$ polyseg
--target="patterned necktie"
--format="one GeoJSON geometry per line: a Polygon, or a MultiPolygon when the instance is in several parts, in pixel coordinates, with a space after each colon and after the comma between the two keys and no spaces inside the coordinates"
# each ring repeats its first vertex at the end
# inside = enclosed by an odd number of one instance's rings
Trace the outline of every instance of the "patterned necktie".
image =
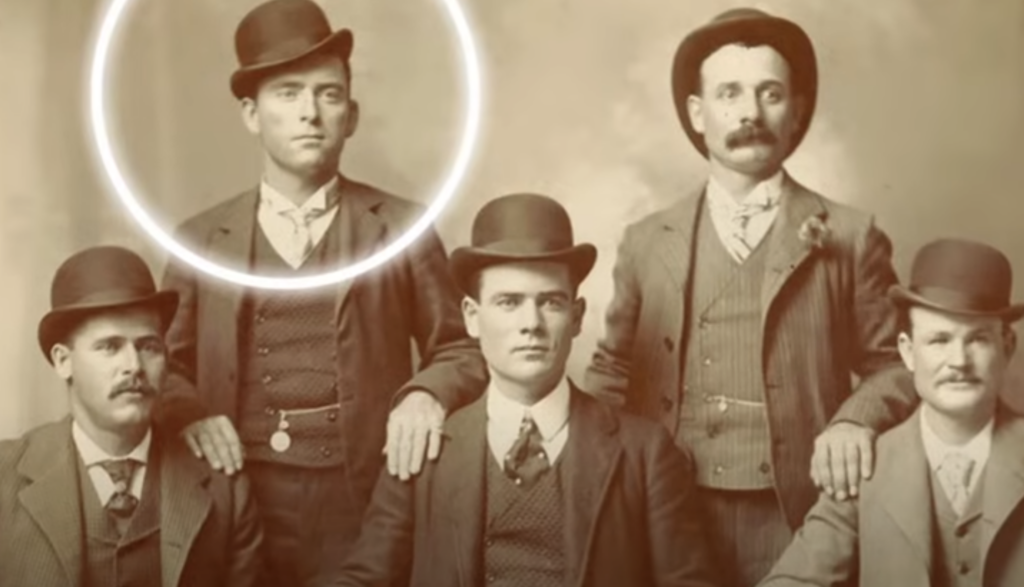
{"type": "Polygon", "coordinates": [[[504,468],[506,475],[522,488],[526,488],[532,485],[545,472],[551,467],[542,445],[542,439],[539,429],[530,415],[526,413],[521,424],[518,437],[505,457],[504,468]]]}
{"type": "Polygon", "coordinates": [[[731,215],[730,222],[731,232],[730,239],[734,245],[728,248],[738,262],[743,263],[752,252],[755,246],[748,240],[747,227],[752,217],[773,210],[774,202],[758,200],[745,203],[734,210],[731,215]]]}
{"type": "Polygon", "coordinates": [[[136,468],[140,463],[133,459],[106,460],[99,464],[109,475],[115,486],[115,492],[105,506],[106,510],[117,520],[126,520],[130,518],[138,504],[138,499],[130,493],[131,482],[136,468]]]}
{"type": "Polygon", "coordinates": [[[327,213],[328,209],[314,209],[310,210],[290,209],[279,213],[291,221],[294,229],[291,238],[290,254],[294,256],[287,261],[294,268],[298,268],[307,260],[314,247],[310,225],[317,219],[327,213]]]}
{"type": "Polygon", "coordinates": [[[958,516],[963,514],[969,495],[969,489],[975,461],[971,458],[959,452],[948,452],[935,472],[951,505],[958,516]]]}

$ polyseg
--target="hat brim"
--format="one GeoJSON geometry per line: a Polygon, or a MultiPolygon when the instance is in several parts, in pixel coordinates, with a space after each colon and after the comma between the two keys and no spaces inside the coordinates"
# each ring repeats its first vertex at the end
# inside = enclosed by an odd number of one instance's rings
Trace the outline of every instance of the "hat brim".
{"type": "Polygon", "coordinates": [[[318,43],[313,45],[301,52],[284,58],[267,61],[240,68],[233,73],[230,79],[230,85],[233,95],[240,100],[246,97],[251,97],[259,80],[274,71],[318,53],[327,53],[336,54],[347,64],[351,55],[354,41],[352,32],[348,29],[340,29],[318,43]]]}
{"type": "Polygon", "coordinates": [[[1014,322],[1024,317],[1024,304],[1015,304],[1002,308],[990,310],[982,310],[966,308],[936,301],[921,295],[897,283],[889,288],[888,295],[893,302],[901,306],[920,306],[952,314],[981,317],[983,316],[998,317],[1010,322],[1014,322]]]}
{"type": "Polygon", "coordinates": [[[695,92],[699,84],[701,66],[706,57],[723,46],[737,42],[763,44],[771,46],[781,53],[790,66],[794,94],[803,97],[800,121],[786,157],[790,155],[801,143],[808,130],[816,107],[818,79],[816,57],[812,42],[804,30],[793,22],[778,17],[759,17],[731,20],[712,23],[694,31],[681,42],[674,58],[671,83],[677,115],[691,143],[707,159],[708,151],[702,134],[696,131],[690,120],[687,104],[688,97],[695,92]]]}
{"type": "Polygon", "coordinates": [[[495,265],[517,262],[544,261],[562,263],[569,267],[574,285],[578,285],[588,276],[596,261],[597,253],[596,247],[588,243],[583,243],[564,250],[540,253],[523,253],[501,252],[481,248],[463,247],[454,250],[450,256],[449,266],[452,276],[462,291],[468,295],[474,294],[474,277],[480,270],[495,265]]]}
{"type": "Polygon", "coordinates": [[[138,298],[97,302],[59,308],[48,313],[41,319],[38,329],[38,341],[41,349],[48,362],[52,363],[51,351],[54,345],[61,341],[70,331],[88,317],[102,311],[120,308],[143,307],[156,307],[161,317],[162,334],[166,332],[177,311],[179,299],[178,292],[171,290],[157,292],[150,296],[138,298]]]}

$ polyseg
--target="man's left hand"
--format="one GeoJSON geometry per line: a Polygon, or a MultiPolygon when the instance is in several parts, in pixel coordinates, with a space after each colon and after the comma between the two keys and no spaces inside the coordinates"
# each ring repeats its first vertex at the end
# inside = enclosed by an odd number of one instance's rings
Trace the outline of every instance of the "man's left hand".
{"type": "Polygon", "coordinates": [[[867,427],[850,422],[839,422],[828,427],[815,441],[815,448],[811,464],[811,476],[816,486],[823,490],[830,496],[840,501],[858,496],[860,481],[871,478],[873,466],[875,431],[867,427]]]}
{"type": "Polygon", "coordinates": [[[387,467],[390,474],[404,481],[415,475],[419,474],[422,469],[425,459],[435,460],[440,452],[444,422],[446,415],[444,407],[433,395],[425,391],[412,391],[390,413],[387,428],[387,441],[384,451],[387,455],[387,467]]]}

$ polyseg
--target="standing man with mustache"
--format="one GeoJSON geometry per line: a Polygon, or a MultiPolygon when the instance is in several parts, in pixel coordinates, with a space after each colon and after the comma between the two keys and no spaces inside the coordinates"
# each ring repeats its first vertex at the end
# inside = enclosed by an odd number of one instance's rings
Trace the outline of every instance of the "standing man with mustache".
{"type": "Polygon", "coordinates": [[[679,117],[690,141],[710,163],[710,178],[704,186],[675,205],[639,221],[626,230],[614,272],[615,292],[607,313],[606,331],[584,381],[586,390],[661,422],[695,455],[698,482],[708,505],[713,543],[733,586],[753,586],[770,568],[817,497],[814,481],[840,499],[855,495],[860,479],[871,475],[874,436],[908,415],[915,398],[891,383],[899,370],[894,312],[885,292],[897,279],[891,264],[891,244],[869,214],[837,203],[800,185],[783,170],[783,163],[806,135],[816,103],[817,73],[813,45],[798,24],[751,9],[727,11],[685,38],[677,51],[672,74],[673,95],[679,117]],[[855,394],[852,377],[862,380],[855,394]]]}
{"type": "Polygon", "coordinates": [[[70,257],[57,271],[51,287],[51,310],[40,321],[37,340],[44,355],[67,387],[71,415],[62,420],[37,427],[18,439],[0,442],[0,587],[95,587],[117,585],[177,587],[255,587],[260,584],[262,532],[246,476],[217,474],[192,456],[178,437],[152,422],[152,407],[164,386],[168,360],[163,336],[177,308],[177,293],[156,290],[151,272],[137,255],[120,247],[93,247],[70,257]]]}
{"type": "MultiPolygon", "coordinates": [[[[425,459],[438,457],[445,414],[478,396],[487,375],[477,345],[465,332],[459,307],[461,295],[448,273],[446,252],[432,229],[382,267],[335,286],[300,291],[247,289],[217,282],[172,259],[163,282],[180,293],[181,305],[169,335],[171,353],[184,375],[161,409],[162,418],[184,429],[186,440],[217,467],[234,470],[245,463],[263,520],[274,585],[313,586],[356,537],[386,450],[389,471],[404,480],[418,473],[425,459]]],[[[309,0],[269,0],[244,16],[234,38],[240,68],[231,76],[230,89],[240,103],[242,122],[263,148],[263,175],[258,185],[185,221],[177,236],[201,256],[259,275],[298,276],[327,273],[368,257],[402,235],[423,211],[418,205],[342,175],[338,167],[344,145],[357,129],[360,110],[354,95],[350,61],[354,40],[349,29],[333,30],[321,7],[309,0]]]]}

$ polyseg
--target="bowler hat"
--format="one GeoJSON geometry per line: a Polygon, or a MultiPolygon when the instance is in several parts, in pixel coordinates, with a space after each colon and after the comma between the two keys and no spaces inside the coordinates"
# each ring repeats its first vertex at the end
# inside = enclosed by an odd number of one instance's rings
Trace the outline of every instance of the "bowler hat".
{"type": "Polygon", "coordinates": [[[998,316],[1012,322],[1024,315],[1024,304],[1011,304],[1010,299],[1012,288],[1012,271],[1009,261],[1003,253],[988,245],[971,241],[955,239],[940,239],[925,245],[917,254],[913,262],[909,286],[894,285],[889,288],[889,296],[895,302],[902,305],[917,305],[955,314],[980,316],[985,315],[998,316]]]}
{"type": "Polygon", "coordinates": [[[790,66],[790,79],[793,92],[803,98],[802,116],[790,147],[790,153],[798,146],[807,132],[816,104],[818,79],[815,53],[810,39],[804,30],[792,21],[749,8],[738,8],[721,13],[705,25],[691,32],[680,44],[675,55],[671,78],[673,97],[678,116],[691,142],[705,158],[709,154],[703,138],[692,126],[687,107],[687,98],[698,90],[700,83],[700,69],[706,57],[723,46],[735,43],[750,45],[768,45],[780,53],[790,66]]]}
{"type": "Polygon", "coordinates": [[[51,286],[51,310],[41,319],[38,329],[38,340],[44,356],[51,362],[50,352],[55,345],[84,319],[100,311],[129,306],[151,306],[159,310],[164,330],[169,325],[176,311],[179,297],[176,291],[157,291],[151,274],[145,262],[136,254],[124,248],[112,246],[102,246],[86,249],[68,258],[57,270],[51,286]]]}
{"type": "Polygon", "coordinates": [[[240,99],[251,94],[257,81],[271,70],[294,62],[318,52],[330,52],[338,55],[347,63],[354,45],[351,30],[343,29],[333,32],[324,11],[311,0],[269,0],[250,11],[239,24],[235,36],[235,49],[240,68],[233,73],[230,82],[231,89],[236,98],[240,99]]]}
{"type": "Polygon", "coordinates": [[[588,275],[596,260],[597,249],[589,243],[574,244],[572,224],[566,210],[552,198],[539,194],[519,193],[502,196],[487,203],[478,213],[473,223],[470,246],[457,248],[451,253],[450,268],[454,279],[464,292],[473,294],[471,278],[481,269],[495,264],[526,261],[549,261],[565,263],[570,269],[573,282],[576,286],[588,275]]]}

